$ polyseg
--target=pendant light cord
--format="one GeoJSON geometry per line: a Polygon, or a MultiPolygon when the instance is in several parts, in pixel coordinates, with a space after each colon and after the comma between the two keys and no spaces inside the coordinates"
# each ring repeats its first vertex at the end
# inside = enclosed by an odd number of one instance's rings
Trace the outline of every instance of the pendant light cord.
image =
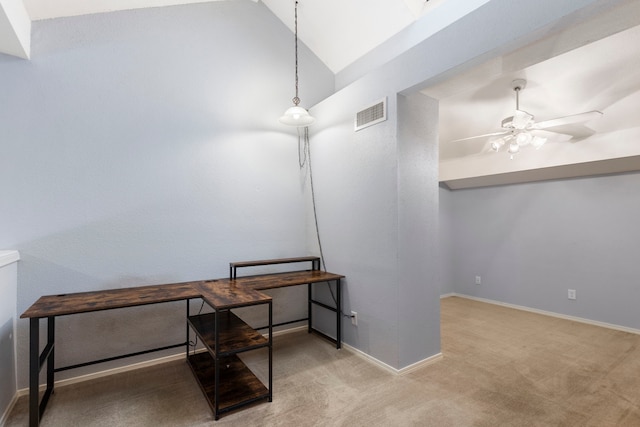
{"type": "Polygon", "coordinates": [[[299,96],[298,85],[298,26],[298,15],[297,11],[299,2],[296,0],[295,3],[294,27],[295,41],[295,96],[293,99],[294,106],[298,106],[300,102],[299,96]]]}
{"type": "MultiPolygon", "coordinates": [[[[309,138],[308,127],[304,127],[304,131],[301,132],[300,128],[298,128],[298,146],[299,164],[301,171],[307,164],[308,168],[313,211],[316,236],[318,244],[322,271],[326,272],[327,270],[319,231],[315,192],[314,185],[309,138]]],[[[337,300],[333,290],[329,282],[326,282],[333,301],[337,308],[337,300]]],[[[340,307],[339,309],[342,317],[351,318],[352,316],[344,313],[340,307]]]]}
{"type": "Polygon", "coordinates": [[[298,136],[298,153],[299,167],[301,171],[306,164],[307,160],[308,130],[307,126],[304,129],[304,144],[302,141],[303,135],[301,135],[301,128],[299,127],[297,128],[298,136]]]}
{"type": "MultiPolygon", "coordinates": [[[[311,194],[313,211],[316,236],[320,254],[320,258],[322,271],[327,272],[324,255],[319,231],[315,192],[314,186],[312,169],[308,127],[305,126],[301,134],[300,126],[297,128],[298,136],[298,160],[301,171],[308,164],[311,194]]],[[[295,39],[295,96],[293,99],[294,106],[298,106],[300,102],[298,95],[298,33],[297,29],[298,25],[298,15],[297,11],[299,2],[296,0],[295,3],[294,27],[295,39]]],[[[329,282],[326,282],[332,298],[337,308],[337,300],[329,282]]],[[[351,317],[344,314],[340,308],[338,308],[343,316],[347,317],[351,317]]]]}
{"type": "Polygon", "coordinates": [[[298,128],[298,146],[299,166],[301,170],[307,165],[308,166],[312,203],[315,228],[318,245],[320,254],[320,258],[322,270],[326,272],[326,267],[319,230],[316,203],[315,191],[314,187],[310,148],[308,127],[304,127],[304,129],[301,133],[301,128],[298,128]]]}

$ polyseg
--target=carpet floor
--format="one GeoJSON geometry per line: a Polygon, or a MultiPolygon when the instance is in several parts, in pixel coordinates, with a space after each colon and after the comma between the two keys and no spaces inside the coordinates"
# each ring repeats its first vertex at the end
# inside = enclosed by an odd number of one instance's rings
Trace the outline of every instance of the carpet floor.
{"type": "MultiPolygon", "coordinates": [[[[93,426],[171,426],[408,426],[640,426],[640,336],[632,334],[455,297],[442,299],[442,360],[403,375],[395,375],[346,350],[338,350],[322,339],[302,331],[275,337],[273,353],[273,403],[262,403],[225,415],[216,422],[185,361],[178,361],[57,388],[42,419],[42,427],[93,426]]],[[[7,420],[6,427],[28,426],[27,397],[20,397],[7,420]]],[[[266,365],[255,352],[246,362],[254,366],[259,376],[264,376],[266,365]]]]}

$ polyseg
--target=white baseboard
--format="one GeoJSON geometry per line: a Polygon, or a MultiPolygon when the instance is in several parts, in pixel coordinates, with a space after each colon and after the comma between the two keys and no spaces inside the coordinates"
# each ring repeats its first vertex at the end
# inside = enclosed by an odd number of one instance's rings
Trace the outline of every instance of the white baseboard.
{"type": "MultiPolygon", "coordinates": [[[[281,330],[277,331],[274,331],[272,335],[275,337],[292,333],[302,331],[307,331],[308,327],[307,325],[304,325],[296,327],[281,330]]],[[[263,334],[264,336],[268,336],[268,332],[267,334],[263,334]]]]}
{"type": "Polygon", "coordinates": [[[0,426],[4,426],[6,422],[8,419],[9,415],[14,407],[18,399],[18,394],[16,393],[6,409],[0,418],[0,426]]]}
{"type": "Polygon", "coordinates": [[[637,329],[609,323],[578,317],[537,309],[524,306],[501,302],[499,301],[456,293],[442,295],[441,298],[454,297],[458,297],[477,301],[501,306],[548,316],[577,322],[606,328],[634,334],[640,335],[640,329],[637,329]]]}
{"type": "MultiPolygon", "coordinates": [[[[185,359],[185,353],[181,351],[181,353],[132,364],[116,368],[109,369],[93,373],[60,380],[54,382],[54,387],[61,387],[82,382],[117,374],[153,366],[179,360],[185,359]]],[[[28,394],[29,390],[28,388],[17,390],[17,396],[19,397],[28,394]]],[[[41,384],[40,387],[41,391],[46,389],[46,384],[41,384]]]]}
{"type": "Polygon", "coordinates": [[[403,375],[423,367],[434,363],[442,359],[442,353],[439,353],[422,360],[403,368],[399,369],[394,368],[391,366],[358,349],[348,344],[342,343],[342,347],[346,350],[353,353],[359,357],[395,375],[403,375]]]}
{"type": "Polygon", "coordinates": [[[407,366],[398,370],[398,375],[403,375],[416,370],[423,367],[433,364],[443,359],[443,353],[438,353],[427,358],[407,366]]]}

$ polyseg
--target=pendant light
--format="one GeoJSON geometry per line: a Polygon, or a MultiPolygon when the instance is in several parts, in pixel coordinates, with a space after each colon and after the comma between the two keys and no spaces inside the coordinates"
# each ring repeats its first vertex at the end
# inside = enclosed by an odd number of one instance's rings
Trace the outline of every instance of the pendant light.
{"type": "Polygon", "coordinates": [[[279,120],[282,124],[299,127],[304,127],[312,124],[316,119],[310,115],[307,110],[299,106],[300,100],[298,96],[298,43],[297,22],[298,20],[297,15],[298,1],[296,0],[295,3],[295,23],[294,27],[295,39],[295,96],[292,100],[294,105],[286,110],[283,116],[281,116],[279,120]]]}

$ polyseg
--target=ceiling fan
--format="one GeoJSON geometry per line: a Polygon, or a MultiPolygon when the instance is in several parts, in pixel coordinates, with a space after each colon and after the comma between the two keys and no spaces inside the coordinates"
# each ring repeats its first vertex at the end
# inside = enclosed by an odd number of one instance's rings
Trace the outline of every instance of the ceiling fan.
{"type": "Polygon", "coordinates": [[[591,111],[552,119],[540,122],[535,122],[534,116],[519,108],[519,94],[525,87],[527,82],[523,79],[516,79],[511,82],[511,86],[516,95],[516,109],[513,116],[508,117],[502,120],[501,125],[503,130],[496,132],[459,139],[452,141],[455,142],[481,138],[501,136],[491,142],[491,150],[496,152],[500,151],[503,146],[507,145],[507,150],[512,160],[514,155],[520,151],[521,147],[530,145],[537,149],[541,148],[546,143],[547,138],[535,131],[541,131],[561,133],[565,134],[568,132],[551,129],[561,126],[585,122],[594,119],[601,117],[603,113],[599,111],[591,111]]]}

